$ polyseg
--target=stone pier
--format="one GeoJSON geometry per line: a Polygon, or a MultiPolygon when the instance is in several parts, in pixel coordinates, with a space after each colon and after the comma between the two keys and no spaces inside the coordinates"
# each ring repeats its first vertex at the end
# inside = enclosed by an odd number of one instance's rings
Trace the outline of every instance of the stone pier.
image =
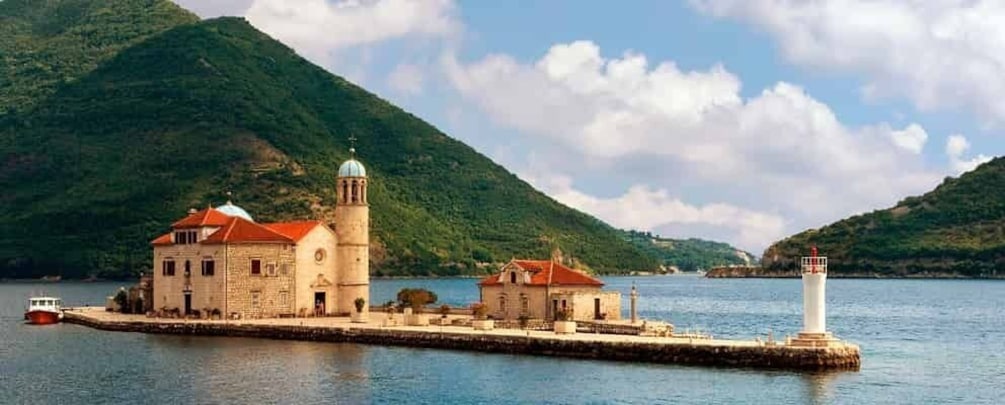
{"type": "Polygon", "coordinates": [[[349,318],[298,318],[231,321],[160,319],[110,313],[97,308],[85,309],[68,309],[63,321],[103,330],[163,334],[243,337],[387,345],[532,355],[553,356],[607,360],[685,365],[780,369],[807,371],[834,370],[858,370],[860,366],[860,348],[856,345],[840,342],[823,347],[790,346],[754,341],[590,334],[557,335],[549,331],[528,331],[516,329],[497,329],[490,331],[477,331],[470,327],[452,326],[406,326],[378,327],[378,318],[385,314],[372,314],[374,322],[362,324],[351,322],[349,318]]]}

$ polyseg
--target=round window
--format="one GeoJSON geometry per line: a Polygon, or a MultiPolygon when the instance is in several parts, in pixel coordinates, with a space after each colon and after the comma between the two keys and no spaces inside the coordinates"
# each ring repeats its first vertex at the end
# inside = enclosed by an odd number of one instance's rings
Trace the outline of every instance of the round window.
{"type": "Polygon", "coordinates": [[[324,261],[326,256],[326,253],[324,249],[323,249],[318,248],[315,252],[314,257],[316,262],[320,263],[324,261]]]}

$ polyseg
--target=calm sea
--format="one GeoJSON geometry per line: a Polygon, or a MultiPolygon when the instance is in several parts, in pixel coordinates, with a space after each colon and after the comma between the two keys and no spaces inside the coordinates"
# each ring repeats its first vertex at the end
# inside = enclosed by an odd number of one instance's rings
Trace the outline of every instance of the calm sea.
{"type": "MultiPolygon", "coordinates": [[[[608,362],[375,346],[248,339],[163,336],[99,331],[69,324],[41,327],[22,324],[23,299],[37,291],[57,295],[70,305],[100,304],[120,283],[0,284],[0,404],[33,403],[404,403],[451,404],[498,403],[830,403],[853,404],[882,403],[1002,403],[1005,396],[1005,282],[995,281],[917,280],[828,280],[828,328],[863,347],[862,371],[819,374],[608,362]]],[[[799,280],[705,279],[689,275],[639,278],[606,278],[609,287],[626,293],[634,281],[640,290],[640,313],[645,318],[670,320],[680,329],[699,329],[717,337],[750,338],[772,332],[779,338],[800,328],[800,284],[799,280]]],[[[373,302],[387,301],[402,287],[426,287],[438,293],[441,302],[464,306],[478,299],[474,279],[373,281],[373,302]]]]}

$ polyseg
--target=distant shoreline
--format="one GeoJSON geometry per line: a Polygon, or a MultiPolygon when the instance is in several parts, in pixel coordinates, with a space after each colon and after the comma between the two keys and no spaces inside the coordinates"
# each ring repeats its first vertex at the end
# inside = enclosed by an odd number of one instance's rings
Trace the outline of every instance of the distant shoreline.
{"type": "MultiPolygon", "coordinates": [[[[950,279],[959,280],[1005,280],[1005,274],[1001,274],[982,277],[971,276],[954,273],[927,273],[905,274],[901,275],[870,272],[830,272],[827,278],[836,279],[926,279],[946,280],[950,279]]],[[[800,273],[793,271],[781,271],[767,270],[757,267],[735,267],[733,268],[717,268],[710,270],[704,275],[708,278],[801,278],[800,273]]]]}

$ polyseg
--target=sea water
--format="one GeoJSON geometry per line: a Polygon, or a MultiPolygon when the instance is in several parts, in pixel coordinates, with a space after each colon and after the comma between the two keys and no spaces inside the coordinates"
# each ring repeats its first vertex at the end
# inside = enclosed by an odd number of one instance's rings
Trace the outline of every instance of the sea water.
{"type": "MultiPolygon", "coordinates": [[[[1005,393],[1005,282],[970,280],[894,280],[830,279],[827,286],[828,330],[862,346],[862,369],[856,372],[809,373],[598,361],[411,348],[239,338],[193,337],[99,331],[75,325],[35,326],[23,324],[24,301],[36,292],[60,296],[67,305],[103,305],[105,298],[125,283],[0,284],[0,403],[392,403],[463,404],[490,403],[849,403],[1002,403],[1005,393]]],[[[770,332],[777,341],[801,328],[801,283],[796,279],[706,279],[692,276],[606,277],[607,288],[623,292],[623,316],[627,316],[629,290],[634,282],[640,294],[639,309],[641,318],[671,321],[679,331],[699,331],[720,338],[765,339],[770,332]]],[[[465,306],[479,299],[475,279],[372,280],[372,302],[390,301],[401,287],[423,287],[438,293],[440,303],[465,306]]]]}

